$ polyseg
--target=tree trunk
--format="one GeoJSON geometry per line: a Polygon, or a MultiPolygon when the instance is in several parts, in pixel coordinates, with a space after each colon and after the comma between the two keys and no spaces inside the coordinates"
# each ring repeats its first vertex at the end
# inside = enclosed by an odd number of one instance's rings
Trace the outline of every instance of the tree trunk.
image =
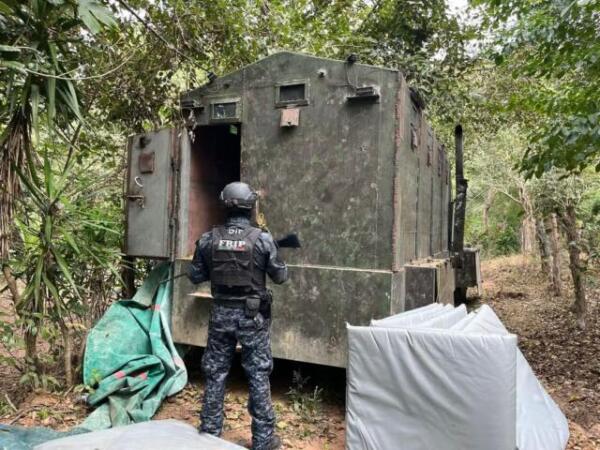
{"type": "Polygon", "coordinates": [[[2,268],[4,277],[6,281],[7,285],[12,297],[13,305],[17,305],[19,303],[20,297],[16,280],[12,274],[12,270],[8,264],[4,264],[2,268]]]}
{"type": "Polygon", "coordinates": [[[68,328],[63,320],[60,320],[60,327],[63,339],[64,352],[63,353],[64,364],[65,378],[66,387],[68,388],[73,386],[73,380],[72,357],[72,337],[70,333],[68,328]]]}
{"type": "MultiPolygon", "coordinates": [[[[37,330],[34,334],[30,329],[25,329],[24,333],[26,366],[31,365],[37,369],[39,362],[37,356],[37,330]]],[[[16,280],[13,275],[10,267],[8,264],[4,264],[2,268],[3,274],[12,297],[13,304],[15,308],[15,313],[18,314],[16,310],[17,306],[21,299],[16,280]]],[[[37,322],[36,326],[39,330],[39,325],[37,322]]]]}
{"type": "Polygon", "coordinates": [[[553,288],[553,292],[555,296],[561,296],[562,292],[561,267],[560,254],[559,232],[557,216],[553,213],[550,217],[545,219],[546,231],[550,238],[551,266],[550,278],[553,288]]]}
{"type": "MultiPolygon", "coordinates": [[[[540,256],[541,266],[541,270],[543,274],[550,274],[552,273],[550,264],[551,256],[550,245],[548,237],[546,233],[544,225],[543,220],[538,218],[536,221],[536,235],[538,243],[540,256]]],[[[552,278],[551,274],[550,279],[552,278]]]]}
{"type": "Polygon", "coordinates": [[[124,283],[123,297],[127,299],[132,299],[136,292],[135,285],[135,258],[127,255],[122,256],[122,263],[121,276],[124,283]]]}
{"type": "Polygon", "coordinates": [[[522,222],[521,227],[521,253],[528,255],[534,254],[535,244],[535,237],[536,233],[535,228],[535,220],[529,216],[525,216],[522,222]]]}
{"type": "Polygon", "coordinates": [[[528,255],[534,254],[536,236],[535,221],[531,200],[525,186],[521,186],[519,190],[519,194],[524,213],[523,219],[521,225],[521,253],[528,255]]]}
{"type": "Polygon", "coordinates": [[[494,190],[489,190],[486,196],[482,213],[482,216],[484,228],[484,232],[487,234],[489,230],[489,212],[491,208],[495,194],[494,190]]]}
{"type": "Polygon", "coordinates": [[[89,329],[81,338],[80,344],[77,353],[77,361],[76,365],[74,369],[74,374],[77,380],[82,380],[83,383],[85,383],[85,380],[83,380],[83,365],[88,333],[89,335],[89,329]]]}
{"type": "Polygon", "coordinates": [[[26,329],[24,333],[25,343],[25,352],[27,364],[32,364],[36,369],[38,368],[37,347],[37,332],[35,333],[28,329],[26,329]]]}
{"type": "Polygon", "coordinates": [[[570,263],[569,264],[574,286],[575,300],[573,304],[573,309],[576,315],[577,325],[579,329],[584,330],[586,327],[586,322],[587,306],[584,280],[585,264],[581,257],[581,238],[577,226],[575,206],[569,205],[561,216],[562,222],[567,235],[569,256],[570,263]]]}

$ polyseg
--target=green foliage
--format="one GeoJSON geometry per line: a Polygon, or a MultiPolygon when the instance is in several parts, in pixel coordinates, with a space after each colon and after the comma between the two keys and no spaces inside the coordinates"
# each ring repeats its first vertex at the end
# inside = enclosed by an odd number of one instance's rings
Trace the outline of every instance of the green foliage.
{"type": "Polygon", "coordinates": [[[0,416],[8,415],[9,414],[13,411],[9,404],[5,400],[0,398],[0,416]]]}
{"type": "Polygon", "coordinates": [[[98,170],[99,165],[92,152],[78,151],[77,139],[86,137],[82,96],[78,83],[89,78],[87,62],[80,59],[83,50],[96,47],[96,33],[115,28],[116,23],[109,10],[98,0],[33,0],[27,1],[3,0],[0,6],[0,71],[2,78],[0,97],[0,117],[7,120],[0,139],[1,172],[3,183],[0,193],[0,257],[26,285],[15,305],[15,320],[0,322],[3,328],[11,328],[10,341],[2,340],[5,348],[24,345],[27,350],[25,363],[19,363],[14,356],[7,357],[24,373],[20,382],[35,387],[48,387],[57,383],[42,367],[54,364],[53,351],[46,360],[36,353],[37,339],[42,338],[54,345],[61,336],[64,343],[72,338],[73,330],[81,329],[79,323],[94,315],[91,310],[95,302],[87,297],[100,289],[90,285],[92,276],[105,278],[109,271],[115,282],[121,221],[106,214],[115,203],[99,202],[103,197],[100,182],[107,175],[114,177],[114,171],[104,169],[104,176],[87,173],[88,169],[98,170]],[[24,330],[24,343],[14,328],[24,330]],[[12,238],[10,254],[7,241],[12,238]],[[109,240],[104,234],[113,233],[109,240]]]}
{"type": "MultiPolygon", "coordinates": [[[[244,1],[212,1],[184,2],[169,0],[158,3],[136,0],[125,3],[143,19],[143,23],[129,13],[123,20],[119,37],[113,31],[104,35],[109,52],[100,55],[91,49],[98,72],[106,72],[119,61],[127,61],[126,65],[119,69],[121,76],[90,80],[90,91],[97,105],[108,112],[110,121],[120,121],[136,131],[167,125],[179,120],[178,99],[179,92],[207,82],[205,70],[210,70],[219,75],[235,70],[282,49],[341,59],[352,53],[359,54],[360,62],[399,67],[441,113],[449,117],[458,105],[449,102],[456,94],[454,89],[456,76],[470,64],[466,45],[476,32],[448,14],[444,0],[434,2],[341,0],[325,2],[312,0],[256,2],[244,1]],[[163,39],[158,37],[147,29],[155,30],[163,39]]],[[[122,17],[122,4],[118,3],[114,8],[118,16],[122,17]]]]}
{"type": "Polygon", "coordinates": [[[457,99],[464,93],[457,91],[457,76],[473,64],[473,59],[468,53],[468,43],[477,36],[477,30],[461,18],[448,14],[448,6],[444,0],[392,0],[384,0],[375,3],[375,7],[360,28],[372,41],[372,45],[360,47],[357,51],[369,62],[386,66],[399,67],[413,87],[417,88],[435,114],[443,116],[453,124],[457,99]]]}
{"type": "Polygon", "coordinates": [[[465,232],[465,239],[469,244],[481,248],[486,257],[500,256],[514,254],[520,252],[520,229],[523,212],[521,206],[505,196],[499,195],[495,198],[490,210],[487,230],[485,227],[481,216],[483,205],[481,198],[475,196],[468,201],[468,207],[467,222],[465,232]]]}
{"type": "Polygon", "coordinates": [[[509,106],[512,110],[526,111],[541,118],[529,131],[531,144],[523,159],[521,167],[529,178],[534,175],[538,177],[553,167],[579,172],[590,166],[600,172],[600,101],[598,95],[600,91],[600,29],[598,25],[600,0],[545,0],[539,1],[479,0],[473,3],[487,6],[486,23],[498,32],[498,40],[504,49],[496,56],[496,62],[509,68],[515,78],[526,77],[532,89],[514,93],[509,106]]]}
{"type": "Polygon", "coordinates": [[[49,312],[61,316],[69,310],[67,299],[75,302],[81,299],[80,286],[75,281],[74,274],[66,261],[94,261],[101,268],[111,268],[110,254],[107,255],[104,245],[107,232],[119,237],[119,227],[109,223],[109,219],[99,216],[94,207],[87,208],[89,199],[83,197],[97,192],[97,179],[84,178],[89,184],[79,179],[79,185],[73,185],[71,181],[73,176],[80,175],[71,161],[65,161],[62,173],[57,174],[54,167],[61,159],[51,161],[47,151],[44,155],[43,173],[38,173],[38,168],[30,167],[30,176],[19,173],[27,193],[24,205],[27,209],[23,221],[19,221],[18,226],[23,244],[23,254],[25,266],[29,281],[22,295],[22,303],[16,307],[45,314],[49,312]],[[52,305],[46,305],[45,301],[50,301],[52,305]]]}
{"type": "Polygon", "coordinates": [[[93,34],[101,31],[104,26],[115,26],[116,24],[105,7],[97,0],[65,0],[61,1],[33,0],[26,2],[14,0],[4,0],[0,9],[0,18],[3,24],[0,33],[0,41],[7,44],[0,46],[0,69],[7,81],[7,98],[12,108],[21,108],[26,104],[31,104],[31,119],[34,131],[38,132],[38,120],[40,108],[44,102],[50,124],[59,113],[62,119],[76,118],[82,120],[78,95],[74,82],[80,74],[80,67],[67,67],[75,41],[83,44],[82,30],[85,25],[93,34]]]}
{"type": "Polygon", "coordinates": [[[46,391],[51,391],[51,390],[60,386],[60,384],[56,378],[52,376],[45,373],[40,373],[36,370],[32,369],[27,371],[23,374],[19,380],[20,385],[28,386],[34,389],[42,389],[46,391]]]}
{"type": "MultiPolygon", "coordinates": [[[[120,214],[120,189],[113,181],[120,176],[120,167],[100,152],[100,159],[91,150],[81,151],[81,156],[89,156],[80,164],[71,152],[64,155],[62,146],[56,144],[50,137],[43,136],[39,147],[43,149],[43,161],[29,166],[26,173],[18,171],[24,190],[17,212],[16,229],[19,237],[15,245],[15,254],[10,263],[25,284],[20,300],[15,306],[16,319],[14,323],[0,322],[6,328],[18,327],[30,336],[42,338],[56,349],[65,338],[65,326],[71,337],[79,335],[99,317],[115,295],[114,287],[119,284],[119,246],[122,233],[120,214]]],[[[35,387],[51,387],[55,380],[39,368],[52,366],[59,358],[42,361],[36,353],[28,355],[28,362],[17,367],[23,372],[22,383],[35,387]]],[[[3,342],[5,347],[18,344],[13,328],[11,341],[3,342]]],[[[84,134],[83,143],[88,138],[84,134]]]]}
{"type": "Polygon", "coordinates": [[[594,209],[600,200],[600,180],[597,175],[590,170],[585,171],[578,175],[568,175],[565,171],[554,169],[546,173],[540,178],[532,182],[532,192],[536,199],[536,206],[539,214],[544,215],[551,213],[557,213],[559,217],[564,216],[569,207],[575,208],[578,221],[577,226],[581,240],[585,247],[585,251],[590,254],[591,258],[596,259],[600,256],[600,221],[594,209]]]}
{"type": "Polygon", "coordinates": [[[320,412],[321,414],[323,389],[316,386],[312,389],[309,388],[309,381],[310,377],[302,377],[300,371],[293,371],[292,385],[286,394],[291,402],[291,406],[293,411],[302,417],[304,421],[309,421],[313,422],[319,420],[320,412]]]}
{"type": "Polygon", "coordinates": [[[518,237],[518,229],[510,227],[505,227],[498,230],[498,231],[493,237],[491,244],[493,250],[492,255],[496,256],[499,255],[505,255],[518,253],[520,249],[520,243],[518,237]]]}
{"type": "MultiPolygon", "coordinates": [[[[43,337],[60,349],[64,331],[78,339],[118,294],[122,221],[123,153],[127,134],[180,123],[178,94],[206,82],[208,70],[222,75],[282,49],[342,59],[354,52],[361,62],[400,68],[429,103],[428,115],[449,149],[454,121],[462,121],[466,134],[466,171],[469,184],[467,240],[493,255],[519,251],[522,220],[535,208],[544,208],[544,190],[524,178],[558,166],[577,171],[598,163],[600,65],[597,19],[599,0],[478,0],[485,39],[492,42],[496,62],[475,55],[473,41],[483,34],[462,17],[450,15],[444,0],[298,0],[251,1],[245,0],[149,1],[53,0],[0,0],[0,118],[2,125],[0,176],[7,187],[0,189],[0,245],[8,235],[13,245],[10,255],[0,246],[0,255],[26,286],[14,321],[0,317],[1,345],[13,354],[27,344],[18,330],[26,330],[29,337],[43,337]],[[483,223],[483,210],[489,206],[487,225],[483,223]],[[16,217],[6,215],[16,207],[16,217]]],[[[598,189],[584,169],[585,188],[578,209],[593,256],[599,247],[600,223],[598,189]]],[[[322,392],[297,374],[288,395],[297,413],[315,417],[319,411],[322,392]]],[[[34,387],[53,384],[40,378],[59,356],[56,351],[42,365],[8,356],[3,358],[27,375],[23,380],[34,387]]],[[[562,181],[557,181],[556,197],[562,193],[562,181]]]]}

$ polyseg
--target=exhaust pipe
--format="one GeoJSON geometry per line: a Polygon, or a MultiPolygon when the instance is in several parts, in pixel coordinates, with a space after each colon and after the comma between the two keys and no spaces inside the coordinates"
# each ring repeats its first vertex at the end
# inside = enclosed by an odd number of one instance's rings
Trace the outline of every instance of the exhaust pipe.
{"type": "Polygon", "coordinates": [[[463,164],[463,131],[460,124],[455,127],[455,149],[456,167],[455,171],[456,175],[456,195],[454,203],[454,225],[453,232],[452,249],[456,268],[461,269],[464,264],[464,236],[466,209],[467,192],[468,182],[464,177],[463,164]]]}

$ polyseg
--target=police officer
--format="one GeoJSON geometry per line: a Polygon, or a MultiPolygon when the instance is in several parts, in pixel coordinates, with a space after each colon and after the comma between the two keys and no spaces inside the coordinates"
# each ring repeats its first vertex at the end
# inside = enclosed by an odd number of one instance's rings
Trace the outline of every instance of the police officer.
{"type": "Polygon", "coordinates": [[[222,432],[225,384],[238,341],[241,345],[241,361],[247,377],[249,386],[248,410],[252,418],[252,446],[253,450],[276,449],[280,447],[280,439],[274,433],[275,417],[271,401],[269,377],[273,366],[270,344],[270,294],[266,288],[266,274],[279,285],[288,279],[287,267],[278,257],[277,247],[270,233],[252,226],[250,218],[258,196],[246,183],[234,182],[224,187],[220,199],[229,214],[226,223],[203,235],[198,242],[188,275],[193,284],[197,284],[209,280],[214,301],[209,324],[207,346],[202,359],[202,367],[205,377],[205,390],[201,414],[201,431],[218,436],[222,432]]]}

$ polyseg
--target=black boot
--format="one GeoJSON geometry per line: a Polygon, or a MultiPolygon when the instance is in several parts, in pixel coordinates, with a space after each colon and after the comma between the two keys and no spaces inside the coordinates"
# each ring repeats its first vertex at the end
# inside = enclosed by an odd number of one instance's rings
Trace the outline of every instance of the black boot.
{"type": "Polygon", "coordinates": [[[265,447],[261,447],[261,449],[268,450],[277,450],[281,448],[282,442],[281,444],[281,439],[275,434],[274,433],[269,444],[265,447]]]}
{"type": "Polygon", "coordinates": [[[279,436],[274,434],[271,440],[269,450],[276,450],[280,449],[281,445],[282,445],[281,440],[279,436]]]}

